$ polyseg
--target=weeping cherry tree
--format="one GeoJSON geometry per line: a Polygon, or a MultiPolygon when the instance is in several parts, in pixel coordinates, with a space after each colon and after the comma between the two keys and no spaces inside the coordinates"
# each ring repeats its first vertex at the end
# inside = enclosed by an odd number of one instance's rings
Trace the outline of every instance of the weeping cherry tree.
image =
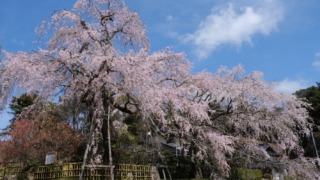
{"type": "MultiPolygon", "coordinates": [[[[308,133],[306,118],[307,114],[305,107],[308,105],[291,95],[282,94],[273,90],[272,84],[263,81],[262,74],[257,72],[250,74],[245,73],[242,66],[237,66],[230,70],[222,67],[216,73],[202,72],[195,74],[191,73],[191,63],[183,53],[175,53],[169,48],[155,52],[150,52],[150,46],[143,23],[136,12],[129,10],[123,0],[77,0],[72,10],[63,10],[55,12],[49,20],[43,22],[42,26],[37,29],[38,34],[45,39],[49,37],[46,46],[32,52],[22,52],[12,53],[4,51],[5,58],[0,65],[0,104],[4,107],[15,88],[19,88],[28,93],[38,92],[37,98],[49,101],[59,98],[62,103],[76,99],[80,102],[86,104],[89,109],[88,119],[92,126],[86,156],[90,155],[90,164],[102,164],[112,160],[110,149],[110,120],[112,112],[119,112],[123,114],[141,114],[141,121],[155,128],[152,133],[160,133],[163,128],[179,130],[181,141],[186,144],[192,144],[197,162],[203,162],[212,169],[212,177],[224,177],[228,175],[230,168],[230,158],[235,151],[235,145],[242,138],[275,143],[287,151],[296,150],[300,156],[299,133],[308,133]]],[[[34,103],[29,109],[35,108],[38,103],[34,103]]],[[[255,147],[250,149],[255,152],[255,147]]]]}

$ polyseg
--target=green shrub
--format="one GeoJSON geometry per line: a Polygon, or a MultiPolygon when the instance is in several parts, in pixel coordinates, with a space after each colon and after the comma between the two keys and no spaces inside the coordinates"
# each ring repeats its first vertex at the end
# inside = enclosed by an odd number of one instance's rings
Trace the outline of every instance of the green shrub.
{"type": "Polygon", "coordinates": [[[265,173],[263,176],[264,179],[272,180],[273,176],[272,178],[272,174],[268,173],[265,173]]]}
{"type": "Polygon", "coordinates": [[[291,176],[287,176],[283,179],[286,180],[292,180],[297,179],[297,177],[295,178],[291,176]]]}
{"type": "Polygon", "coordinates": [[[230,178],[228,179],[235,180],[261,180],[262,178],[262,174],[261,170],[255,169],[245,169],[239,168],[238,168],[231,169],[231,171],[230,178]]]}
{"type": "Polygon", "coordinates": [[[17,180],[25,180],[30,179],[28,177],[28,173],[26,172],[19,172],[16,177],[17,180]]]}

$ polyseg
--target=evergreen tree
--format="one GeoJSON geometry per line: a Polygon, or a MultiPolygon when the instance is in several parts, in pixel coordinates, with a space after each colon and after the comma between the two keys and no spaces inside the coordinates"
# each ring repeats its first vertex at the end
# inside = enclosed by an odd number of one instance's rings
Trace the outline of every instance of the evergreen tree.
{"type": "Polygon", "coordinates": [[[10,120],[12,124],[21,113],[28,107],[33,104],[38,95],[34,94],[29,94],[25,93],[20,96],[17,97],[13,97],[13,98],[9,106],[11,111],[10,113],[13,114],[13,118],[10,120]]]}
{"type": "MultiPolygon", "coordinates": [[[[298,97],[303,99],[311,105],[307,110],[308,110],[310,117],[309,121],[313,123],[314,124],[313,129],[313,134],[318,154],[319,154],[320,144],[320,83],[316,82],[317,86],[312,86],[305,89],[302,89],[294,93],[298,96],[298,97]]],[[[317,156],[316,154],[313,140],[311,135],[311,137],[304,137],[302,143],[303,141],[303,146],[305,150],[305,155],[313,157],[317,156]]]]}

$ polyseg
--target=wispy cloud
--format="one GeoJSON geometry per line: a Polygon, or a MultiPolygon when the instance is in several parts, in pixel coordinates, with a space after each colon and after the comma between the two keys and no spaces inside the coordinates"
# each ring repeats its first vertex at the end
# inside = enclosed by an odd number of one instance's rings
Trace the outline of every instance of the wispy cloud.
{"type": "Polygon", "coordinates": [[[166,15],[166,21],[170,21],[169,22],[173,20],[174,19],[172,15],[168,15],[167,17],[166,15]]]}
{"type": "MultiPolygon", "coordinates": [[[[318,60],[319,61],[315,61],[312,63],[312,67],[313,65],[316,69],[320,70],[320,61],[318,60]]],[[[320,55],[319,54],[319,56],[320,56],[320,55]]]]}
{"type": "Polygon", "coordinates": [[[206,17],[200,24],[197,30],[193,33],[187,35],[182,38],[184,42],[186,42],[194,44],[196,53],[200,58],[205,58],[217,48],[222,45],[226,44],[240,46],[244,43],[250,43],[253,36],[257,34],[268,35],[277,28],[278,23],[282,20],[284,9],[278,0],[261,0],[261,1],[248,5],[229,3],[219,8],[214,8],[209,16],[206,17]]]}
{"type": "MultiPolygon", "coordinates": [[[[318,70],[320,70],[320,60],[317,60],[313,62],[312,65],[314,67],[318,70]]],[[[316,58],[319,58],[320,56],[320,52],[317,52],[314,54],[316,58]]]]}
{"type": "Polygon", "coordinates": [[[14,38],[10,41],[13,43],[20,46],[25,46],[25,42],[23,40],[19,40],[15,38],[14,38]]]}
{"type": "Polygon", "coordinates": [[[286,78],[287,79],[285,79],[281,81],[276,83],[274,89],[280,92],[286,93],[290,94],[295,92],[295,91],[309,87],[309,85],[307,81],[302,79],[294,80],[290,80],[286,78]]]}

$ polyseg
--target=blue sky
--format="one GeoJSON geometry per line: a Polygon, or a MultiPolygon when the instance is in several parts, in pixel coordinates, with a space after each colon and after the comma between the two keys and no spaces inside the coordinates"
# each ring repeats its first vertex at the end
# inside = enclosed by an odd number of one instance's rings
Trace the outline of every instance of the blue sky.
{"type": "MultiPolygon", "coordinates": [[[[294,0],[165,0],[126,0],[129,8],[138,12],[146,26],[153,52],[169,46],[176,52],[185,52],[187,56],[194,64],[194,73],[204,69],[214,72],[221,66],[226,66],[230,68],[238,64],[242,64],[248,73],[255,71],[262,71],[266,81],[279,83],[277,89],[282,92],[291,93],[301,88],[305,88],[314,85],[316,81],[320,81],[318,77],[320,73],[320,1],[315,0],[298,1],[294,0]]],[[[33,30],[45,19],[49,17],[54,11],[64,9],[71,9],[75,0],[2,0],[0,8],[0,44],[3,50],[12,51],[29,51],[37,49],[37,45],[32,43],[38,39],[33,30]]],[[[9,118],[7,113],[3,111],[0,115],[0,129],[6,126],[9,118]]]]}

